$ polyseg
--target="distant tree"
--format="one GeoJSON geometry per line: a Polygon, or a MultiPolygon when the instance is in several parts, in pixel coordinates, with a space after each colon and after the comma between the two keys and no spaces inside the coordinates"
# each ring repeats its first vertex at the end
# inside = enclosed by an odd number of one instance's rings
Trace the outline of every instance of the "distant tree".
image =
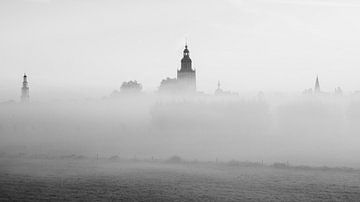
{"type": "Polygon", "coordinates": [[[115,98],[119,96],[120,94],[121,93],[117,90],[114,90],[110,95],[111,98],[115,98]]]}
{"type": "Polygon", "coordinates": [[[183,161],[181,157],[174,155],[176,156],[173,156],[166,160],[165,162],[170,163],[182,163],[183,161]]]}
{"type": "Polygon", "coordinates": [[[141,92],[142,88],[142,85],[135,80],[133,81],[123,82],[120,88],[120,92],[129,93],[137,93],[141,92]]]}
{"type": "Polygon", "coordinates": [[[169,93],[170,92],[174,92],[178,90],[178,83],[176,78],[168,78],[170,77],[167,78],[162,80],[159,87],[159,91],[161,92],[165,92],[169,93]]]}
{"type": "Polygon", "coordinates": [[[340,87],[336,87],[338,88],[335,88],[335,94],[338,95],[342,95],[343,93],[342,89],[340,87]]]}

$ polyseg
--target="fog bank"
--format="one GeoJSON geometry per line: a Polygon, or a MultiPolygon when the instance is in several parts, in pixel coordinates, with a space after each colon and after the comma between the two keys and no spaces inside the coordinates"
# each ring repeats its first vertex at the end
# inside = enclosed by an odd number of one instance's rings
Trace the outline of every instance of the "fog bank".
{"type": "Polygon", "coordinates": [[[9,103],[0,105],[0,152],[11,154],[25,153],[25,155],[47,155],[51,156],[76,154],[80,155],[109,157],[115,155],[128,158],[136,157],[143,158],[167,158],[173,155],[177,155],[190,160],[218,160],[262,161],[270,163],[288,161],[293,164],[297,164],[360,167],[360,162],[357,157],[359,151],[360,133],[360,100],[354,96],[283,96],[227,97],[215,96],[177,97],[144,94],[140,95],[124,96],[114,99],[109,99],[71,102],[31,103],[25,104],[9,103]]]}

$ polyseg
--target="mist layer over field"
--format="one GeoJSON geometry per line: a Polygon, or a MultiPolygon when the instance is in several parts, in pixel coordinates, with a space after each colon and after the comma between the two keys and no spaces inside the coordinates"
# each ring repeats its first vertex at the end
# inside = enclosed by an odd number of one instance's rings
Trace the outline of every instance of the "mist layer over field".
{"type": "Polygon", "coordinates": [[[238,160],[270,163],[277,162],[289,162],[296,165],[333,166],[341,166],[360,167],[359,153],[360,131],[360,100],[354,96],[290,96],[220,97],[216,96],[172,97],[153,95],[136,95],[132,96],[123,96],[116,99],[108,99],[79,102],[30,103],[26,104],[0,104],[0,150],[1,154],[35,156],[39,155],[58,156],[75,154],[91,157],[109,157],[115,155],[126,158],[167,158],[173,155],[178,155],[187,160],[220,161],[238,160]]]}

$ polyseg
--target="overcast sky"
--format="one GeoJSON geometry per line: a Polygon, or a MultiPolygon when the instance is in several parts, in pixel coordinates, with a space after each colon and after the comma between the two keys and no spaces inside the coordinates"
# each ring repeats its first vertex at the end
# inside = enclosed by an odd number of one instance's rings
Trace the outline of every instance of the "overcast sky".
{"type": "Polygon", "coordinates": [[[193,65],[197,71],[197,89],[212,94],[220,80],[224,89],[240,92],[257,91],[271,92],[275,91],[292,92],[300,92],[307,88],[313,87],[316,75],[319,75],[321,87],[325,91],[331,91],[339,85],[346,91],[360,90],[360,2],[348,0],[201,0],[183,0],[179,1],[157,0],[87,1],[73,0],[1,0],[0,5],[0,101],[11,99],[19,100],[22,75],[25,71],[29,77],[31,98],[37,100],[64,98],[100,97],[109,95],[113,89],[118,89],[123,81],[136,79],[142,83],[146,91],[155,91],[161,80],[167,77],[176,77],[176,71],[180,66],[180,61],[185,40],[187,38],[193,65]]]}

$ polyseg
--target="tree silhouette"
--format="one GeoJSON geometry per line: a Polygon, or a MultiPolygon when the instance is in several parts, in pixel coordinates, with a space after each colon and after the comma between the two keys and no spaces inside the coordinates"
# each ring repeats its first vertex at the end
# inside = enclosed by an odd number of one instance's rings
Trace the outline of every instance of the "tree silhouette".
{"type": "Polygon", "coordinates": [[[123,82],[120,88],[120,92],[125,92],[125,93],[129,92],[133,93],[137,93],[141,92],[142,88],[142,84],[138,83],[135,79],[134,81],[123,82]]]}
{"type": "Polygon", "coordinates": [[[178,90],[178,83],[176,78],[168,78],[170,77],[167,78],[162,80],[159,87],[159,91],[162,92],[174,92],[178,90]]]}

